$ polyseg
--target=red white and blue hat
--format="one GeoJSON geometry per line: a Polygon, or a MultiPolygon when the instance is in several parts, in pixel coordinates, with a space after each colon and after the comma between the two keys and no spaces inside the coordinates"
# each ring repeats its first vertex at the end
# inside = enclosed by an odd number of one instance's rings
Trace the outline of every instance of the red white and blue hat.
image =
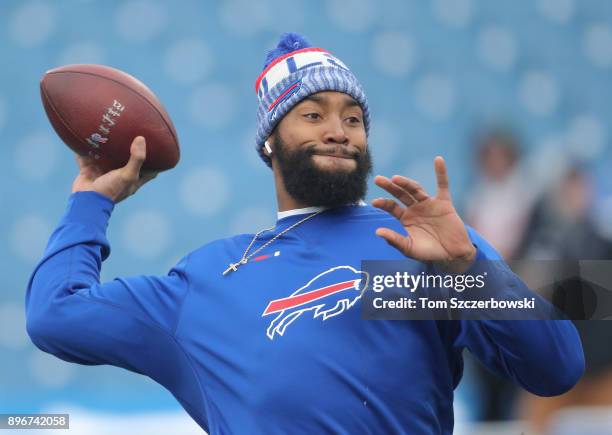
{"type": "Polygon", "coordinates": [[[322,91],[336,91],[348,94],[359,103],[363,111],[366,135],[369,131],[369,113],[367,100],[362,87],[357,79],[344,63],[324,49],[311,46],[301,35],[294,33],[282,34],[276,48],[268,52],[263,70],[254,85],[258,98],[256,149],[266,164],[271,167],[270,159],[263,153],[263,146],[277,124],[292,108],[307,96],[322,91]]]}

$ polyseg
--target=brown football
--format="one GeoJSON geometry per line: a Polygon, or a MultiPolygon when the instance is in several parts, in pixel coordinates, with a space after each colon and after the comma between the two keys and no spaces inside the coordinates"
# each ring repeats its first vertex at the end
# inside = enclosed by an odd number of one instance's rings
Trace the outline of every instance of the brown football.
{"type": "Polygon", "coordinates": [[[40,83],[41,97],[47,115],[55,131],[66,144],[79,155],[90,155],[105,172],[125,165],[130,158],[130,146],[136,135],[145,137],[147,145],[147,157],[142,169],[161,171],[173,168],[178,162],[180,157],[179,142],[173,123],[156,95],[144,84],[129,74],[107,66],[90,64],[75,64],[52,69],[44,74],[40,83]]]}

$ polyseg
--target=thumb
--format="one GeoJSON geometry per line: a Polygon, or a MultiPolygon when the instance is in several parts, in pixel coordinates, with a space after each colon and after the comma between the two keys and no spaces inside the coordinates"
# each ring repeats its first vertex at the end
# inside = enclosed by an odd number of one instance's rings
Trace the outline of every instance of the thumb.
{"type": "Polygon", "coordinates": [[[143,136],[139,136],[134,139],[131,145],[130,150],[130,158],[128,162],[125,167],[126,172],[131,176],[135,178],[139,178],[141,168],[143,164],[146,159],[146,142],[143,136]]]}
{"type": "Polygon", "coordinates": [[[378,228],[376,231],[376,235],[383,238],[390,245],[394,247],[407,256],[410,256],[412,248],[413,242],[412,237],[409,235],[405,236],[405,237],[394,231],[387,228],[378,228]]]}

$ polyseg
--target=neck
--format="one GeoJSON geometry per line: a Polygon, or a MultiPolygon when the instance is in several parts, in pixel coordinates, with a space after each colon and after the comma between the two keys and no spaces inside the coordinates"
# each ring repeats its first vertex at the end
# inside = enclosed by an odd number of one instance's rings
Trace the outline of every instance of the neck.
{"type": "Polygon", "coordinates": [[[277,193],[278,212],[282,212],[290,210],[300,209],[310,207],[311,205],[306,204],[296,200],[291,197],[285,198],[280,198],[278,192],[277,193]]]}

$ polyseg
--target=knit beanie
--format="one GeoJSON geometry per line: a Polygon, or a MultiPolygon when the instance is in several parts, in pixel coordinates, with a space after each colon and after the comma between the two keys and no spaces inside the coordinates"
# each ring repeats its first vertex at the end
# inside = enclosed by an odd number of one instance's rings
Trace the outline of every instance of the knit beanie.
{"type": "Polygon", "coordinates": [[[258,98],[256,150],[267,165],[271,167],[271,160],[263,153],[263,146],[277,124],[292,108],[307,96],[321,91],[336,91],[348,94],[360,104],[363,112],[366,136],[369,132],[369,113],[367,100],[361,85],[345,64],[325,49],[311,46],[303,37],[296,33],[283,33],[276,48],[268,52],[263,69],[256,81],[255,88],[258,98]]]}

